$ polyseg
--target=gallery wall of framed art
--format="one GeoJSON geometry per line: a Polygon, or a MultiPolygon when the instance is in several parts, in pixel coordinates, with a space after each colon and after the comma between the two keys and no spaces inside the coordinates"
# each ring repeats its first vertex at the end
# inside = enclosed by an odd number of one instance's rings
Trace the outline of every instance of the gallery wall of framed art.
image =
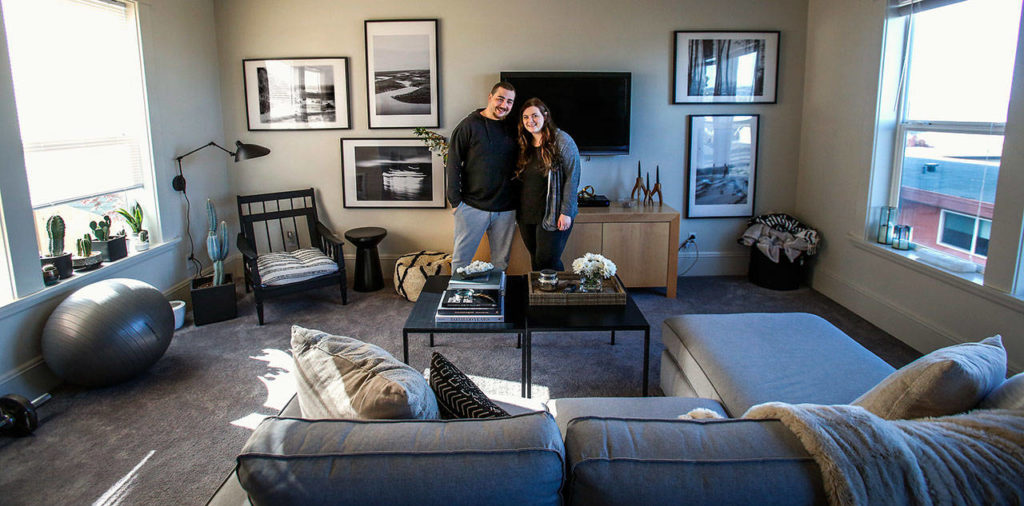
{"type": "Polygon", "coordinates": [[[438,19],[416,19],[412,20],[368,20],[364,21],[366,64],[368,128],[407,128],[422,127],[435,128],[440,126],[440,107],[438,49],[438,19]]]}
{"type": "Polygon", "coordinates": [[[446,207],[444,166],[441,157],[433,155],[427,145],[420,139],[353,138],[341,140],[343,199],[345,208],[442,208],[446,207]]]}
{"type": "Polygon", "coordinates": [[[266,130],[302,130],[351,129],[351,119],[349,93],[349,59],[345,57],[308,57],[300,58],[243,59],[244,86],[248,127],[249,131],[266,130]]]}

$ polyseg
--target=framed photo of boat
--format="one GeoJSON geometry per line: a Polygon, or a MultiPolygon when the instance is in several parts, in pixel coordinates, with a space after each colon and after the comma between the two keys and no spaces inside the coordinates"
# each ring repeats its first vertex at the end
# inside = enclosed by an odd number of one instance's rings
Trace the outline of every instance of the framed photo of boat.
{"type": "Polygon", "coordinates": [[[408,20],[368,20],[364,21],[367,75],[368,119],[369,128],[440,127],[439,109],[438,19],[412,19],[408,20]]]}
{"type": "Polygon", "coordinates": [[[442,208],[446,207],[444,166],[441,157],[433,155],[425,144],[419,139],[356,138],[341,140],[343,198],[344,208],[442,208]]]}

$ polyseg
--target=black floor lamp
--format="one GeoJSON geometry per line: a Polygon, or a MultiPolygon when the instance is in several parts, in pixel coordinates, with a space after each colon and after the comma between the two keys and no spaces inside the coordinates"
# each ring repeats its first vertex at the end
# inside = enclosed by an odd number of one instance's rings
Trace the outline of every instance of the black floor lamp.
{"type": "Polygon", "coordinates": [[[185,179],[182,170],[182,159],[205,148],[213,146],[218,148],[232,157],[236,163],[242,160],[261,157],[270,153],[270,149],[256,144],[245,144],[240,141],[235,142],[236,151],[232,152],[212,141],[207,144],[192,150],[175,158],[179,172],[172,180],[172,187],[184,195],[186,202],[186,226],[185,230],[189,240],[190,252],[188,259],[197,270],[193,278],[198,278],[202,270],[202,263],[197,260],[194,255],[194,245],[190,230],[190,202],[187,195],[185,179]]]}

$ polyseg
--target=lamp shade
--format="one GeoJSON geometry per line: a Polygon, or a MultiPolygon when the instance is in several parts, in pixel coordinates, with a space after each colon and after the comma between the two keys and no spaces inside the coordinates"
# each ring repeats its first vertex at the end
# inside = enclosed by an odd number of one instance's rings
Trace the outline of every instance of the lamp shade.
{"type": "Polygon", "coordinates": [[[237,162],[241,160],[261,157],[270,153],[270,149],[256,144],[245,144],[240,141],[236,141],[236,151],[234,154],[234,161],[237,162]]]}

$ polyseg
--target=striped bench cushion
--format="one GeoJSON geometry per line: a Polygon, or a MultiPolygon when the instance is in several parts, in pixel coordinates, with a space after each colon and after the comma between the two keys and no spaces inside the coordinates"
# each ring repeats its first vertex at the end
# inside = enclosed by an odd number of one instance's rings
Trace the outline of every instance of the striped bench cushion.
{"type": "Polygon", "coordinates": [[[314,247],[287,252],[273,252],[261,255],[257,260],[258,269],[263,285],[284,285],[306,280],[338,271],[338,265],[330,258],[314,247]]]}

